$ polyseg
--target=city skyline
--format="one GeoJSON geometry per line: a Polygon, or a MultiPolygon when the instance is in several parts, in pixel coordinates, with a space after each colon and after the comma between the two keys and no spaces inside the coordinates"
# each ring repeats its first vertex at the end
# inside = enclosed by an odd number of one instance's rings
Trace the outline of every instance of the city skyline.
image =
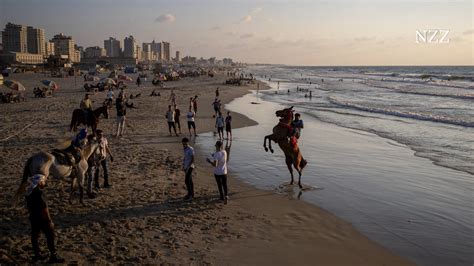
{"type": "Polygon", "coordinates": [[[132,35],[138,44],[164,40],[173,44],[173,51],[179,50],[182,54],[200,57],[230,57],[242,62],[305,65],[472,65],[474,31],[472,27],[472,6],[469,1],[438,1],[421,0],[413,1],[397,0],[375,1],[367,0],[326,2],[322,1],[266,1],[255,3],[251,1],[231,1],[225,4],[215,1],[202,1],[198,3],[187,1],[169,2],[139,1],[129,6],[123,1],[58,1],[54,0],[40,1],[13,1],[7,0],[0,3],[1,14],[0,23],[5,24],[9,22],[25,25],[32,25],[46,30],[46,39],[51,39],[53,35],[62,32],[73,37],[78,45],[85,47],[103,46],[103,40],[112,36],[123,42],[124,38],[132,35]],[[415,43],[415,31],[424,29],[449,29],[449,44],[415,43]],[[94,32],[88,29],[94,25],[94,32]]]}

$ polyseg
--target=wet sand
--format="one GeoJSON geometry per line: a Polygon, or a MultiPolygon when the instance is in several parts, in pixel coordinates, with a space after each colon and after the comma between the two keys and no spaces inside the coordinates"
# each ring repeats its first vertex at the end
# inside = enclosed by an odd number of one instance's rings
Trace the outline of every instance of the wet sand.
{"type": "MultiPolygon", "coordinates": [[[[184,175],[181,169],[182,152],[181,137],[169,137],[164,115],[169,103],[170,89],[160,89],[161,97],[149,97],[153,87],[149,81],[139,88],[129,83],[128,94],[142,93],[140,97],[131,101],[139,108],[127,110],[129,121],[124,138],[112,137],[116,111],[112,109],[110,119],[101,119],[100,127],[108,137],[115,159],[109,166],[112,188],[99,191],[97,199],[85,199],[86,206],[80,206],[77,195],[72,205],[68,204],[69,180],[49,180],[46,192],[57,234],[57,245],[59,252],[69,263],[86,264],[117,264],[121,263],[148,264],[164,263],[181,264],[275,264],[374,265],[401,265],[410,263],[387,251],[358,232],[348,223],[321,209],[301,201],[290,200],[284,196],[254,188],[230,177],[229,183],[231,199],[227,206],[217,201],[217,190],[211,169],[204,161],[205,154],[199,153],[196,173],[194,178],[196,198],[193,202],[183,202],[182,198],[185,194],[184,175]]],[[[50,78],[41,74],[14,74],[12,78],[23,83],[30,91],[26,102],[15,104],[0,104],[0,131],[0,185],[2,189],[0,211],[0,263],[29,263],[31,253],[29,234],[30,227],[23,201],[12,207],[12,197],[19,184],[23,166],[27,158],[38,151],[60,147],[72,134],[67,131],[72,111],[84,95],[82,78],[50,78]],[[39,85],[38,81],[46,78],[55,80],[61,88],[53,98],[33,99],[31,93],[33,86],[39,85]],[[24,128],[17,136],[8,138],[24,128]]],[[[215,78],[188,78],[175,82],[165,83],[168,88],[175,87],[181,112],[181,127],[187,132],[185,115],[190,96],[199,95],[196,123],[199,133],[212,131],[214,124],[211,105],[216,87],[220,87],[222,101],[226,103],[254,88],[255,84],[239,87],[222,85],[226,76],[215,78]]],[[[234,128],[256,124],[244,116],[233,113],[234,128]]],[[[92,96],[96,108],[105,98],[105,91],[92,96]]],[[[42,236],[41,245],[46,252],[45,240],[42,236]]]]}

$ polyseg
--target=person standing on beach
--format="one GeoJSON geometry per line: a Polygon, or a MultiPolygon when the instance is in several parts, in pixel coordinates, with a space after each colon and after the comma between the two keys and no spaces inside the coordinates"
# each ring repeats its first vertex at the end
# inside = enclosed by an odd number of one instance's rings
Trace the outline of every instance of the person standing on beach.
{"type": "Polygon", "coordinates": [[[189,135],[192,136],[191,132],[191,128],[193,128],[194,132],[194,136],[197,136],[196,132],[195,119],[195,111],[194,113],[192,109],[190,106],[189,111],[187,114],[187,121],[188,125],[189,135]]]}
{"type": "Polygon", "coordinates": [[[174,111],[175,115],[174,119],[175,117],[175,124],[178,128],[179,132],[179,134],[182,134],[181,130],[180,121],[180,109],[175,106],[175,110],[174,111]]]}
{"type": "Polygon", "coordinates": [[[175,95],[173,88],[171,91],[170,98],[170,102],[174,109],[176,106],[176,93],[175,95]]]}
{"type": "Polygon", "coordinates": [[[219,134],[219,138],[221,141],[224,137],[224,133],[223,133],[225,122],[224,118],[223,117],[221,112],[218,112],[218,114],[216,118],[216,122],[215,127],[217,128],[218,136],[219,134]]]}
{"type": "Polygon", "coordinates": [[[219,88],[218,86],[215,92],[216,98],[220,97],[219,96],[219,88]]]}
{"type": "Polygon", "coordinates": [[[193,105],[195,116],[197,115],[197,100],[198,96],[196,94],[193,100],[193,105]]]}
{"type": "Polygon", "coordinates": [[[54,225],[52,221],[45,196],[43,192],[46,182],[46,176],[39,174],[37,174],[29,178],[30,185],[27,191],[26,196],[27,207],[29,212],[29,217],[31,224],[31,239],[34,255],[32,259],[35,262],[46,259],[46,257],[42,255],[39,246],[38,241],[41,231],[45,234],[50,255],[49,263],[64,263],[64,259],[59,257],[56,251],[55,244],[55,238],[54,225]]]}
{"type": "Polygon", "coordinates": [[[232,121],[232,115],[231,117],[230,112],[227,112],[227,115],[225,119],[225,128],[226,132],[227,140],[232,140],[232,129],[231,125],[232,121]]]}
{"type": "Polygon", "coordinates": [[[103,131],[99,129],[97,130],[96,131],[96,135],[98,140],[99,146],[100,156],[100,163],[95,170],[95,174],[94,176],[95,182],[95,186],[98,190],[99,186],[100,165],[102,167],[104,174],[103,172],[104,183],[103,187],[106,188],[110,188],[111,186],[109,182],[107,154],[108,156],[109,154],[111,162],[113,162],[113,157],[111,151],[109,147],[107,138],[103,135],[103,131]]]}
{"type": "Polygon", "coordinates": [[[136,82],[137,87],[140,87],[141,81],[140,76],[138,76],[136,82]]]}
{"type": "Polygon", "coordinates": [[[118,137],[122,136],[125,128],[126,112],[126,106],[123,93],[120,93],[117,99],[116,100],[117,120],[116,134],[114,135],[118,137]]]}
{"type": "Polygon", "coordinates": [[[183,166],[183,170],[185,173],[185,183],[187,190],[187,194],[184,199],[184,200],[188,201],[193,199],[194,197],[194,188],[193,184],[192,175],[194,168],[194,150],[189,144],[189,139],[187,138],[183,138],[182,140],[182,144],[184,149],[183,166]]]}
{"type": "Polygon", "coordinates": [[[214,174],[218,188],[221,201],[224,201],[224,204],[227,204],[229,197],[228,198],[227,177],[227,154],[223,147],[223,143],[221,141],[217,141],[215,145],[216,151],[212,156],[212,159],[208,158],[205,160],[209,163],[214,167],[214,174]]]}
{"type": "Polygon", "coordinates": [[[175,122],[175,114],[173,110],[171,105],[168,106],[168,111],[166,112],[165,117],[166,118],[168,123],[170,136],[172,136],[171,128],[173,128],[175,135],[178,136],[176,129],[175,122]]]}
{"type": "Polygon", "coordinates": [[[216,97],[213,103],[212,104],[215,114],[214,113],[213,117],[216,117],[220,110],[220,100],[216,97]]]}
{"type": "Polygon", "coordinates": [[[81,110],[83,110],[85,119],[88,120],[90,116],[92,113],[92,102],[88,93],[86,93],[83,100],[81,100],[80,107],[81,110]]]}

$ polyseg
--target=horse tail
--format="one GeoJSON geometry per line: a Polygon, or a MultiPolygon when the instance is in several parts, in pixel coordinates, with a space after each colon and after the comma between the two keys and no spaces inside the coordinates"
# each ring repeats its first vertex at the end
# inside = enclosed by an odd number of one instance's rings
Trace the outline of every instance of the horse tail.
{"type": "Polygon", "coordinates": [[[17,202],[21,194],[23,194],[25,191],[27,184],[28,177],[30,177],[31,176],[30,165],[33,159],[33,157],[30,157],[25,164],[23,173],[22,180],[19,187],[14,196],[14,202],[17,202]]]}
{"type": "Polygon", "coordinates": [[[299,164],[300,170],[301,172],[306,165],[307,165],[307,161],[302,157],[301,156],[301,160],[299,164]]]}

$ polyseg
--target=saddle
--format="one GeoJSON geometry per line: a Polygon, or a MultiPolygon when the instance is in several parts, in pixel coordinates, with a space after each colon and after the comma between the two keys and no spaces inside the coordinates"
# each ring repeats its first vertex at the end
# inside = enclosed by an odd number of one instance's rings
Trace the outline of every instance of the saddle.
{"type": "Polygon", "coordinates": [[[51,153],[55,156],[56,160],[62,165],[74,166],[75,165],[81,160],[81,156],[79,151],[71,145],[68,148],[64,149],[53,149],[51,153]]]}

